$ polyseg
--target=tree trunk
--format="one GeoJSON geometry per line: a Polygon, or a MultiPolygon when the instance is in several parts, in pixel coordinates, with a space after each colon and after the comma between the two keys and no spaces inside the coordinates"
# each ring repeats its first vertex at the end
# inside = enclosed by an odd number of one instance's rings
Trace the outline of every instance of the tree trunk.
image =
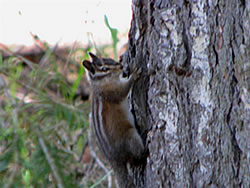
{"type": "Polygon", "coordinates": [[[195,0],[191,1],[183,0],[133,0],[132,6],[133,12],[133,18],[129,35],[129,48],[123,58],[131,66],[137,65],[143,68],[142,78],[136,84],[132,94],[133,107],[139,129],[148,147],[148,155],[144,167],[134,171],[134,177],[138,187],[148,188],[167,187],[181,188],[188,187],[216,187],[221,188],[250,187],[250,80],[249,39],[250,25],[249,18],[250,2],[242,0],[195,0]]]}

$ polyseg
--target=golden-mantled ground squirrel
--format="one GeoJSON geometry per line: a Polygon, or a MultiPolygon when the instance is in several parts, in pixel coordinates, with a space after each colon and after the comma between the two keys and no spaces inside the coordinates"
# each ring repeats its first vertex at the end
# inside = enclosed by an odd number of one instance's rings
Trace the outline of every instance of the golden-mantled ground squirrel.
{"type": "Polygon", "coordinates": [[[144,152],[144,146],[142,140],[135,127],[134,117],[133,116],[129,109],[128,102],[128,95],[133,85],[134,81],[138,78],[140,73],[139,69],[134,70],[130,75],[126,75],[121,64],[109,58],[99,58],[93,54],[89,53],[92,59],[92,62],[85,60],[82,63],[84,67],[88,70],[88,77],[92,90],[92,123],[94,127],[99,147],[102,152],[111,164],[117,179],[120,188],[131,188],[136,187],[128,173],[127,164],[131,162],[135,159],[140,159],[144,152]]]}

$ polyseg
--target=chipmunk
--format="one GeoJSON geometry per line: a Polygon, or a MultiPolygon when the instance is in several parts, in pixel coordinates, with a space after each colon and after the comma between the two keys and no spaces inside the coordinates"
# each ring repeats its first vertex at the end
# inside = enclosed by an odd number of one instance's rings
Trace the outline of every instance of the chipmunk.
{"type": "Polygon", "coordinates": [[[128,94],[132,87],[135,80],[139,77],[140,72],[139,68],[128,76],[124,70],[123,72],[123,67],[120,63],[108,58],[99,58],[90,52],[89,54],[92,59],[92,62],[85,60],[81,63],[88,70],[88,77],[92,90],[92,123],[94,127],[98,145],[101,151],[110,163],[113,169],[120,188],[132,188],[136,187],[128,173],[127,164],[131,162],[135,159],[140,159],[144,152],[144,147],[143,142],[135,127],[135,121],[133,116],[129,109],[128,102],[128,94]]]}

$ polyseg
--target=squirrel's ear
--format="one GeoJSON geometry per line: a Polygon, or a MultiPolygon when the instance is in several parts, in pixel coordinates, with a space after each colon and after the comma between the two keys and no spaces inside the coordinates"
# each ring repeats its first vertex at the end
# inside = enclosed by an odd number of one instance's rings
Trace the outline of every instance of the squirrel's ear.
{"type": "Polygon", "coordinates": [[[95,74],[95,72],[94,65],[89,61],[88,60],[84,60],[82,63],[82,64],[87,70],[93,74],[95,74]]]}
{"type": "Polygon", "coordinates": [[[94,65],[101,66],[103,65],[103,60],[101,58],[97,58],[99,57],[93,54],[94,53],[89,52],[89,56],[92,58],[92,62],[94,65]]]}
{"type": "Polygon", "coordinates": [[[93,61],[97,59],[98,59],[98,57],[92,53],[90,52],[89,51],[89,55],[93,60],[93,61]]]}

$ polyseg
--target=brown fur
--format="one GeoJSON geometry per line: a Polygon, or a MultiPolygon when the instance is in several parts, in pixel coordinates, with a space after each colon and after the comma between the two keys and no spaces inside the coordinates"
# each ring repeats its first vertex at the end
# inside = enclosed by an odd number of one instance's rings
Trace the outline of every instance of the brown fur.
{"type": "Polygon", "coordinates": [[[128,175],[127,164],[133,161],[133,159],[138,159],[143,155],[144,147],[142,140],[135,127],[133,118],[131,120],[132,115],[127,106],[127,100],[128,94],[135,80],[138,76],[138,72],[133,72],[128,79],[121,80],[121,76],[123,73],[122,66],[118,63],[110,59],[99,59],[94,54],[90,54],[94,62],[84,61],[83,64],[89,71],[90,82],[92,89],[92,120],[95,130],[99,147],[109,161],[115,172],[120,188],[131,188],[135,187],[131,177],[128,175]]]}

